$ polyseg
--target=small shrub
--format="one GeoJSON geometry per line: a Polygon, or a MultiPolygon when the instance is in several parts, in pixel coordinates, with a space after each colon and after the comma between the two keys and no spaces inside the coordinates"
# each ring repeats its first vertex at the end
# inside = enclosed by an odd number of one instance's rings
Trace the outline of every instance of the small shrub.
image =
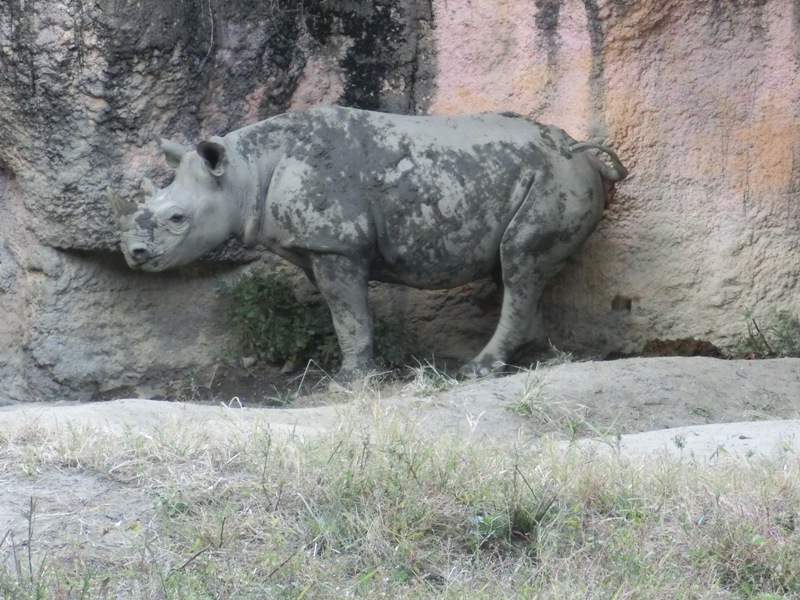
{"type": "MultiPolygon", "coordinates": [[[[234,330],[243,349],[253,353],[260,359],[272,364],[305,365],[311,360],[325,370],[335,370],[341,363],[341,354],[329,309],[322,299],[298,302],[285,276],[275,270],[267,271],[253,271],[241,277],[233,284],[223,288],[222,292],[230,297],[231,305],[226,319],[234,330]]],[[[413,337],[399,320],[390,321],[375,319],[375,343],[377,356],[389,367],[399,366],[410,358],[410,349],[416,345],[413,337]]]]}
{"type": "Polygon", "coordinates": [[[243,349],[251,351],[260,359],[273,364],[294,364],[313,360],[325,368],[335,367],[340,361],[337,339],[324,302],[299,303],[285,279],[274,272],[252,271],[222,290],[232,300],[226,319],[236,333],[243,349]]]}
{"type": "Polygon", "coordinates": [[[759,358],[800,357],[800,320],[797,315],[788,310],[772,310],[762,322],[757,321],[749,310],[744,314],[747,321],[747,332],[741,341],[740,346],[743,353],[759,358]]]}

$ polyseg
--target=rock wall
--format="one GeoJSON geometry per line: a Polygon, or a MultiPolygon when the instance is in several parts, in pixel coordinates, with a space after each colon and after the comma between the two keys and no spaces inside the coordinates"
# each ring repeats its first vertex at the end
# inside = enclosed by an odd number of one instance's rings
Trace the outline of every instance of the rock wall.
{"type": "Polygon", "coordinates": [[[637,352],[647,340],[693,336],[726,346],[742,332],[745,310],[799,309],[800,230],[798,104],[798,4],[790,2],[602,2],[571,0],[537,0],[533,2],[449,2],[436,3],[438,78],[432,112],[511,109],[559,124],[578,138],[603,139],[618,149],[632,171],[607,216],[582,253],[551,288],[545,299],[551,336],[559,344],[592,352],[637,352]]]}
{"type": "MultiPolygon", "coordinates": [[[[168,4],[157,0],[5,0],[0,9],[0,245],[0,398],[27,399],[83,398],[186,375],[217,361],[225,339],[222,301],[213,289],[231,270],[215,262],[171,274],[143,275],[128,271],[116,249],[116,234],[105,202],[106,185],[130,194],[144,174],[164,185],[169,175],[148,135],[155,130],[186,144],[287,110],[332,103],[403,113],[452,113],[510,109],[561,126],[577,138],[605,141],[616,148],[632,171],[597,232],[548,290],[545,299],[546,324],[556,346],[596,355],[639,351],[648,340],[694,336],[722,345],[733,343],[744,327],[743,312],[800,307],[800,207],[798,192],[798,7],[790,0],[722,2],[587,0],[322,0],[185,0],[168,4]]],[[[375,296],[382,309],[402,312],[431,339],[436,356],[470,357],[488,338],[497,318],[497,297],[488,284],[429,295],[405,289],[375,296]]]]}

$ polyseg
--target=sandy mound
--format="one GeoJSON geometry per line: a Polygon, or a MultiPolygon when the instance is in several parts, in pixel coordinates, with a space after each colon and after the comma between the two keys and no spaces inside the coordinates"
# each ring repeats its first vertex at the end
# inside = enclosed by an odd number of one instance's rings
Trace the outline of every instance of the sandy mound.
{"type": "MultiPolygon", "coordinates": [[[[293,409],[242,407],[235,403],[214,406],[132,399],[86,404],[28,404],[0,408],[0,442],[8,444],[8,460],[0,471],[0,531],[25,535],[28,504],[36,502],[36,542],[53,555],[69,551],[70,540],[80,540],[85,561],[132,545],[137,528],[157,520],[159,499],[135,482],[136,472],[124,460],[102,475],[75,463],[63,441],[85,447],[118,434],[167,439],[167,447],[221,445],[265,426],[274,434],[304,439],[340,428],[369,430],[379,421],[430,438],[452,435],[489,446],[495,443],[540,447],[571,447],[591,459],[598,453],[615,452],[621,460],[642,460],[667,454],[704,465],[800,450],[800,383],[800,359],[757,361],[725,361],[703,358],[662,358],[564,364],[524,374],[460,384],[444,392],[425,392],[425,386],[385,387],[362,394],[342,394],[311,399],[324,405],[293,409]],[[56,462],[43,469],[25,458],[30,453],[56,455],[56,462]]],[[[181,468],[179,460],[173,466],[165,455],[166,468],[181,468]]]]}
{"type": "Polygon", "coordinates": [[[770,453],[782,448],[798,448],[800,441],[800,386],[800,358],[757,361],[725,361],[708,358],[660,358],[568,363],[523,374],[465,383],[443,392],[429,393],[418,388],[382,389],[371,395],[323,398],[327,405],[308,408],[278,409],[232,405],[209,406],[136,399],[87,404],[17,405],[0,409],[0,432],[13,433],[32,426],[55,429],[80,425],[120,431],[154,432],[173,422],[220,436],[268,425],[273,431],[308,436],[355,421],[367,428],[372,420],[399,417],[405,422],[413,422],[423,434],[471,436],[478,441],[501,439],[530,445],[546,434],[567,442],[581,439],[583,444],[612,448],[634,457],[664,450],[700,458],[770,453]]]}

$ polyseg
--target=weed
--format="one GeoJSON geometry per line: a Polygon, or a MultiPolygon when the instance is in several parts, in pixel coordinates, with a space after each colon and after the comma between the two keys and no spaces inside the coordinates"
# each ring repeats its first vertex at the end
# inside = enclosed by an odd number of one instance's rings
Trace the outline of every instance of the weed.
{"type": "MultiPolygon", "coordinates": [[[[252,270],[233,283],[222,287],[220,291],[231,299],[227,321],[235,332],[243,350],[269,363],[297,368],[312,362],[327,371],[335,370],[341,362],[341,353],[329,310],[321,296],[302,302],[296,299],[286,275],[273,268],[272,270],[252,270]]],[[[374,331],[377,357],[390,367],[399,366],[406,362],[417,345],[416,340],[399,319],[389,320],[379,318],[375,320],[374,331]]]]}
{"type": "Polygon", "coordinates": [[[452,389],[458,385],[459,381],[434,365],[429,360],[419,364],[415,367],[408,367],[411,374],[411,380],[405,385],[405,390],[419,396],[425,396],[452,389]]]}
{"type": "Polygon", "coordinates": [[[544,360],[536,362],[535,366],[525,371],[526,374],[522,393],[517,402],[508,407],[510,411],[534,418],[536,422],[544,424],[557,422],[563,422],[575,435],[580,427],[574,420],[562,403],[556,402],[544,394],[544,390],[553,375],[559,367],[572,362],[573,358],[572,353],[559,350],[550,342],[550,357],[544,360]]]}
{"type": "MultiPolygon", "coordinates": [[[[522,392],[517,400],[508,407],[511,412],[531,418],[538,424],[545,424],[556,425],[565,429],[571,439],[575,439],[586,424],[579,412],[583,407],[578,407],[578,410],[570,409],[565,402],[555,400],[546,394],[544,390],[558,367],[547,368],[541,363],[537,363],[536,368],[525,371],[525,378],[522,392]]],[[[566,363],[562,361],[555,364],[561,365],[566,363]]]]}
{"type": "Polygon", "coordinates": [[[711,411],[708,407],[697,406],[690,409],[690,414],[703,418],[710,419],[712,415],[711,411]]]}
{"type": "Polygon", "coordinates": [[[552,376],[552,371],[541,371],[537,368],[526,370],[522,393],[517,401],[508,408],[513,412],[534,418],[537,423],[549,423],[553,421],[553,415],[552,410],[555,404],[542,392],[552,376]]]}
{"type": "Polygon", "coordinates": [[[36,514],[36,499],[30,496],[28,508],[21,512],[27,524],[26,536],[21,549],[17,544],[14,534],[11,529],[7,530],[0,542],[0,550],[6,542],[10,545],[10,552],[12,559],[13,576],[9,578],[0,565],[0,590],[3,598],[47,598],[46,590],[49,584],[46,577],[47,563],[47,555],[38,560],[38,565],[34,559],[34,538],[36,514]]]}
{"type": "Polygon", "coordinates": [[[264,396],[265,403],[270,406],[281,407],[289,407],[295,405],[300,395],[299,390],[286,390],[278,388],[277,386],[271,385],[271,392],[266,392],[264,396]]]}
{"type": "Polygon", "coordinates": [[[789,398],[783,398],[771,393],[764,393],[758,396],[750,398],[746,401],[743,414],[743,419],[752,421],[765,420],[771,420],[784,418],[799,418],[798,404],[789,398]]]}
{"type": "Polygon", "coordinates": [[[548,340],[549,350],[551,356],[537,363],[537,367],[555,367],[573,362],[574,358],[571,352],[560,350],[548,340]]]}
{"type": "Polygon", "coordinates": [[[183,514],[189,513],[191,510],[190,504],[183,500],[179,493],[176,497],[165,497],[159,498],[159,505],[164,514],[169,517],[176,517],[183,514]]]}
{"type": "Polygon", "coordinates": [[[747,332],[739,343],[739,349],[744,354],[759,358],[794,357],[800,357],[800,320],[796,314],[789,310],[782,309],[778,310],[773,309],[767,315],[763,321],[759,323],[753,315],[753,311],[746,311],[745,316],[747,323],[747,332]]]}

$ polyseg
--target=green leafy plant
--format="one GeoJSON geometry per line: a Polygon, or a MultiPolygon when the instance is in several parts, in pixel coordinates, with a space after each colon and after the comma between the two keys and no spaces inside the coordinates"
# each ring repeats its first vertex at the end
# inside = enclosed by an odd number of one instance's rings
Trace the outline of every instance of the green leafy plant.
{"type": "MultiPolygon", "coordinates": [[[[236,333],[242,347],[268,363],[302,366],[311,360],[325,370],[336,369],[341,362],[341,354],[329,310],[322,298],[303,302],[297,300],[285,275],[274,269],[269,271],[252,271],[221,290],[231,299],[227,320],[236,333]]],[[[409,359],[411,350],[417,343],[399,320],[389,321],[376,318],[375,327],[376,352],[388,367],[400,366],[409,359]]]]}
{"type": "Polygon", "coordinates": [[[327,309],[322,301],[302,303],[297,301],[285,278],[274,272],[252,271],[221,290],[232,299],[226,319],[234,330],[242,347],[269,363],[277,364],[288,363],[292,364],[313,360],[324,368],[332,368],[340,361],[336,337],[331,320],[326,314],[327,309]]]}
{"type": "Polygon", "coordinates": [[[753,315],[753,311],[747,311],[744,316],[747,321],[747,332],[743,337],[740,346],[745,354],[751,354],[758,358],[800,357],[800,320],[796,314],[789,310],[772,310],[760,323],[753,315]]]}

